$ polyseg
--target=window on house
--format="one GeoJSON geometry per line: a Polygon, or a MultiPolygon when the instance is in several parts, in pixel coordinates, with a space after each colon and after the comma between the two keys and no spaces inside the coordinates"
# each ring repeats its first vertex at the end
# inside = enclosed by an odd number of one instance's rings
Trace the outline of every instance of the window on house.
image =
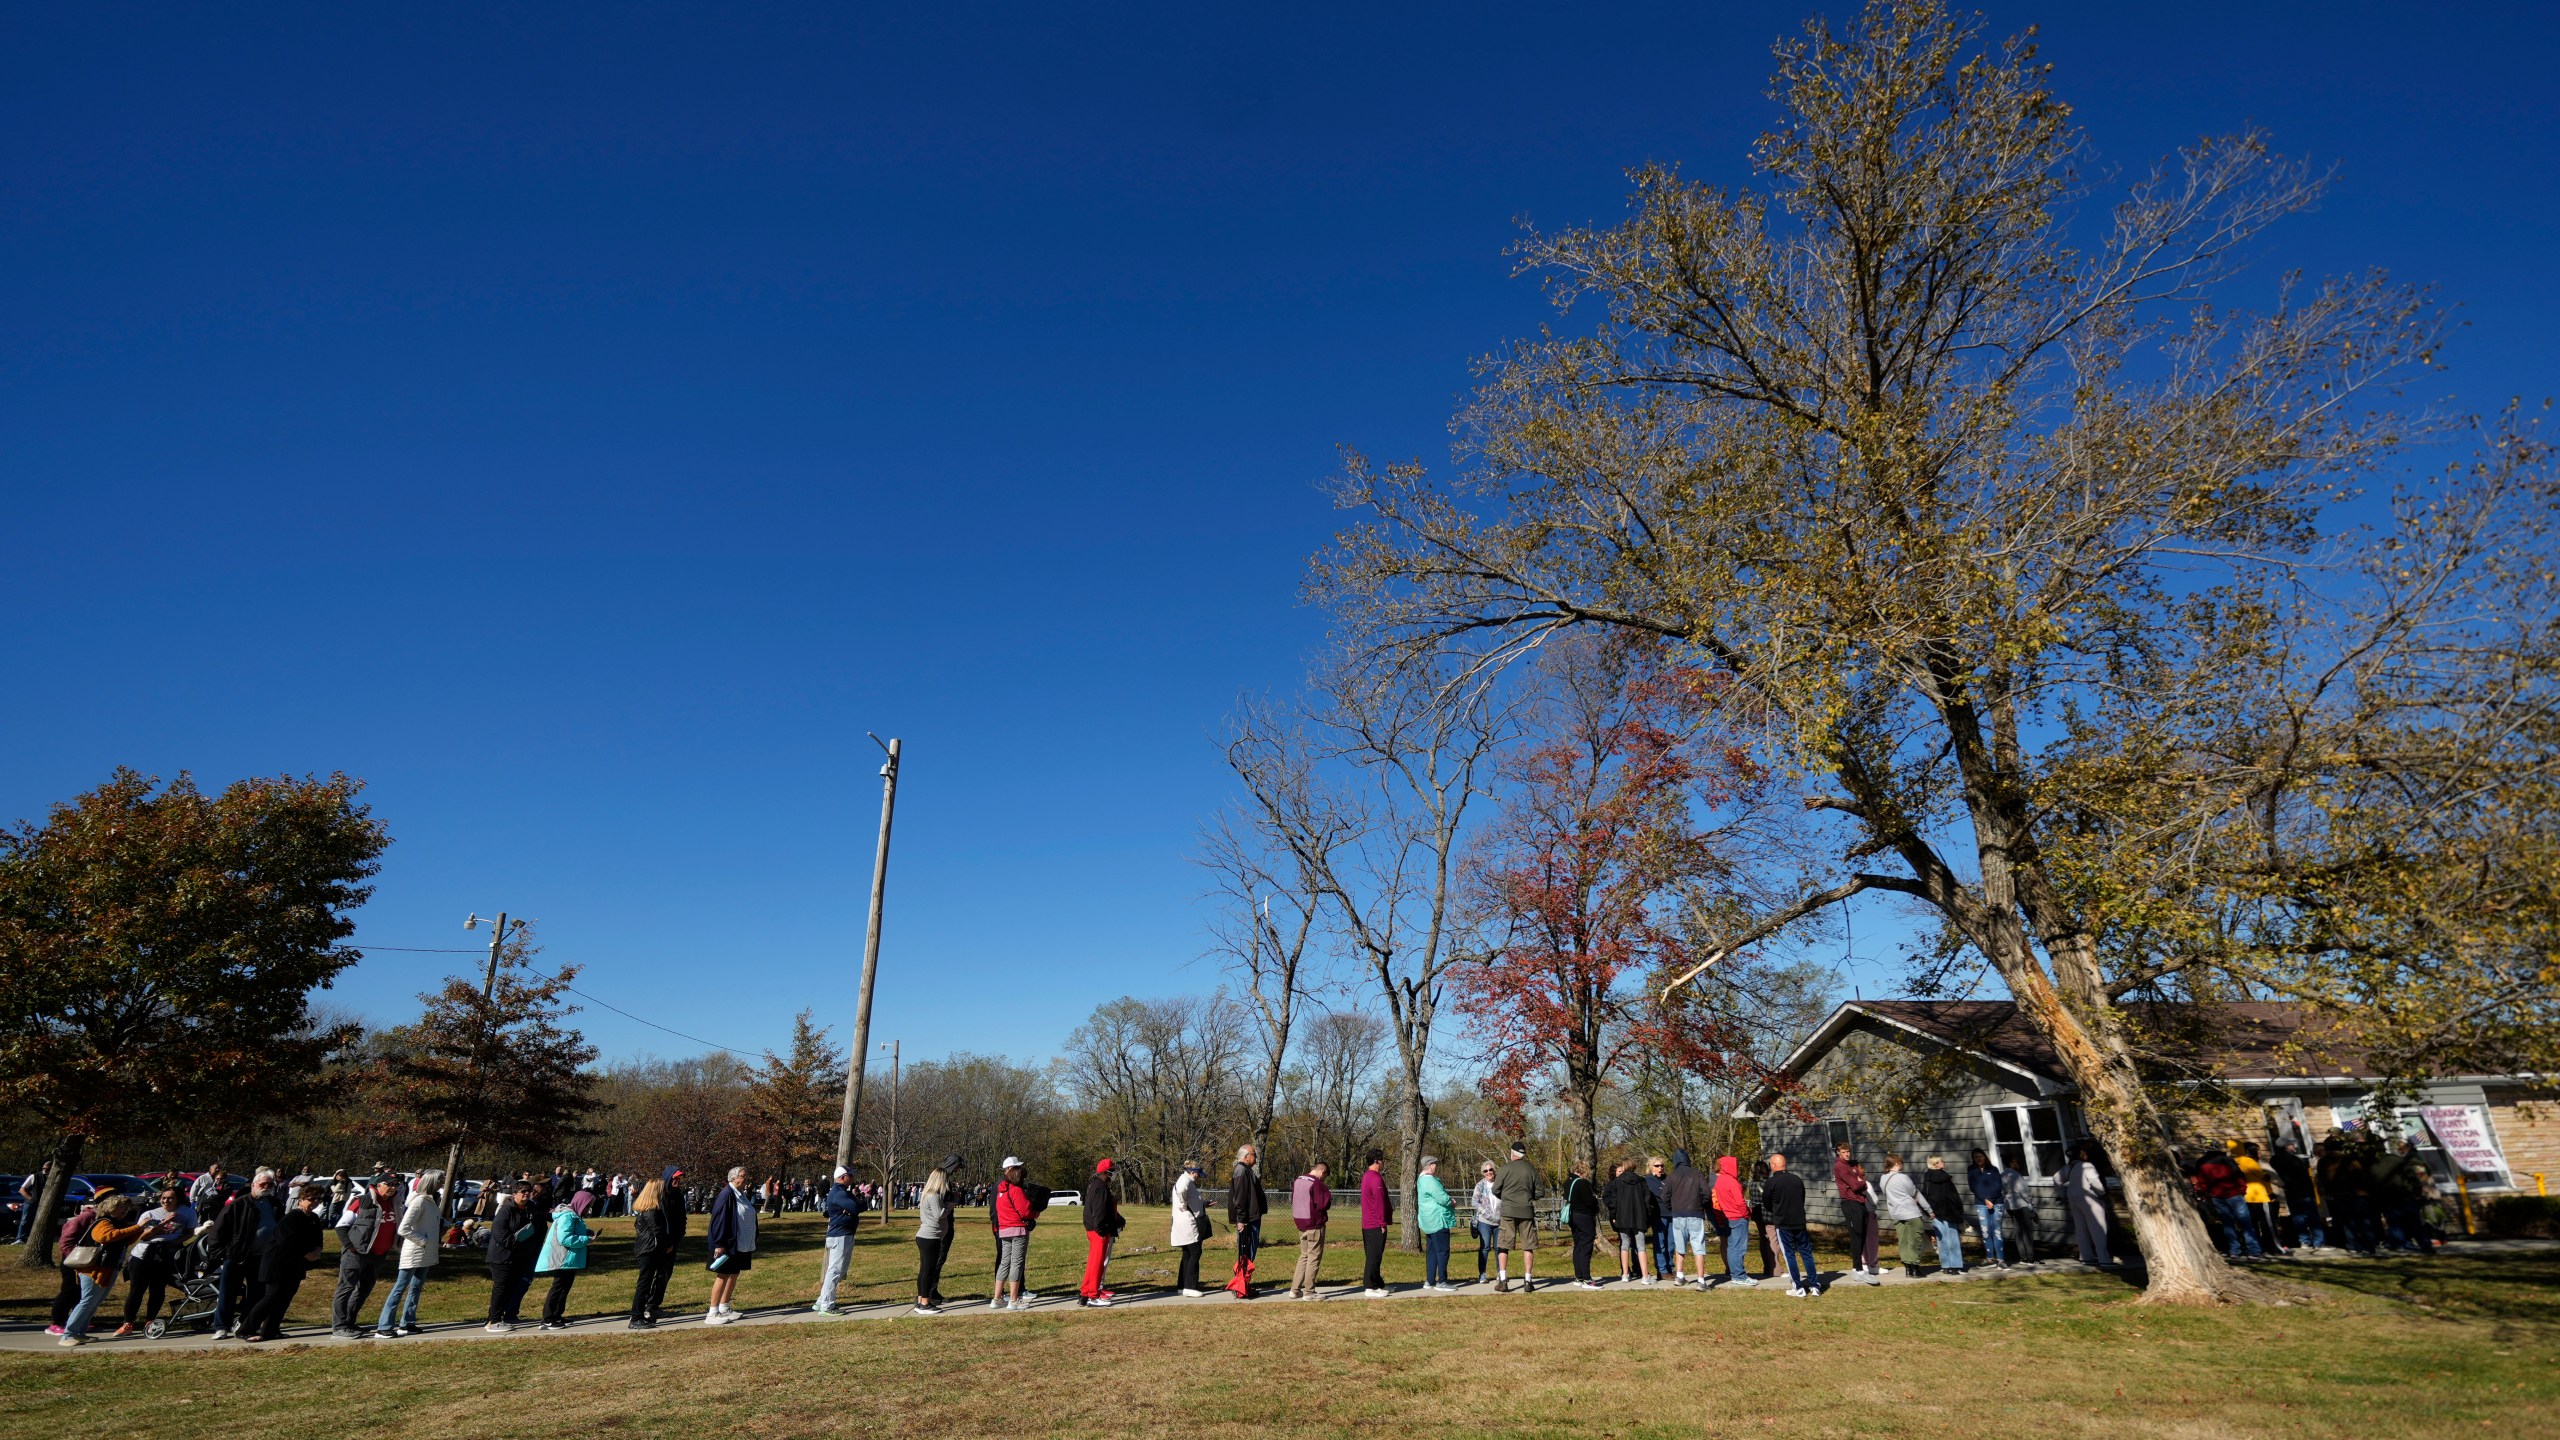
{"type": "Polygon", "coordinates": [[[1985,1114],[1996,1160],[2005,1167],[2014,1167],[2039,1180],[2057,1176],[2063,1167],[2065,1146],[2061,1116],[2053,1105],[2016,1105],[1988,1108],[1985,1114]]]}
{"type": "Polygon", "coordinates": [[[1851,1124],[1845,1120],[1831,1120],[1825,1122],[1832,1153],[1836,1153],[1838,1147],[1851,1144],[1851,1124]]]}

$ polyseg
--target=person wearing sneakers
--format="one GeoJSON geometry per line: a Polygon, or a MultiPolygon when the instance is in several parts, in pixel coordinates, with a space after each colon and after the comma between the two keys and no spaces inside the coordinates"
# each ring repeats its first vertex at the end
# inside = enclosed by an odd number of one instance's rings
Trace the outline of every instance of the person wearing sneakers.
{"type": "Polygon", "coordinates": [[[1088,1252],[1078,1305],[1093,1308],[1108,1308],[1116,1296],[1102,1284],[1111,1246],[1124,1225],[1112,1177],[1113,1161],[1108,1156],[1099,1160],[1083,1194],[1083,1219],[1088,1238],[1088,1252]]]}
{"type": "Polygon", "coordinates": [[[1478,1245],[1478,1275],[1475,1283],[1482,1284],[1486,1280],[1488,1259],[1499,1255],[1499,1198],[1494,1189],[1495,1164],[1489,1161],[1482,1163],[1478,1180],[1471,1193],[1471,1226],[1478,1245]]]}
{"type": "Polygon", "coordinates": [[[1702,1290],[1710,1285],[1706,1237],[1711,1188],[1706,1177],[1695,1168],[1685,1147],[1673,1151],[1671,1172],[1665,1183],[1662,1207],[1670,1229],[1674,1284],[1688,1284],[1687,1257],[1696,1256],[1698,1268],[1695,1284],[1702,1290]]]}
{"type": "Polygon", "coordinates": [[[1600,1288],[1590,1275],[1591,1255],[1596,1242],[1601,1207],[1599,1193],[1591,1180],[1589,1163],[1577,1159],[1571,1164],[1561,1208],[1571,1236],[1571,1257],[1576,1286],[1590,1291],[1600,1288]]]}
{"type": "Polygon", "coordinates": [[[1029,1236],[1048,1197],[1046,1191],[1026,1185],[1023,1161],[1018,1156],[1006,1156],[990,1207],[990,1218],[997,1242],[997,1263],[991,1309],[1020,1311],[1030,1308],[1024,1289],[1029,1236]]]}
{"type": "Polygon", "coordinates": [[[1655,1201],[1644,1176],[1632,1162],[1620,1161],[1614,1167],[1613,1179],[1603,1192],[1603,1203],[1608,1212],[1618,1245],[1622,1281],[1633,1280],[1650,1286],[1659,1274],[1652,1266],[1650,1237],[1656,1224],[1655,1201]]]}
{"type": "Polygon", "coordinates": [[[962,1156],[951,1153],[931,1171],[914,1197],[919,1219],[914,1237],[919,1259],[914,1314],[930,1316],[944,1313],[939,1281],[949,1253],[956,1222],[951,1213],[952,1174],[960,1168],[962,1156]]]}
{"type": "Polygon", "coordinates": [[[1233,1230],[1237,1265],[1226,1288],[1240,1299],[1253,1299],[1252,1281],[1258,1258],[1262,1225],[1267,1212],[1267,1200],[1258,1171],[1259,1150],[1249,1143],[1238,1149],[1228,1192],[1227,1219],[1233,1230]]]}
{"type": "Polygon", "coordinates": [[[1832,1176],[1842,1208],[1850,1249],[1851,1271],[1869,1286],[1882,1283],[1877,1266],[1880,1232],[1874,1209],[1874,1196],[1863,1166],[1852,1158],[1850,1145],[1837,1145],[1832,1176]]]}
{"type": "MultiPolygon", "coordinates": [[[[1722,1237],[1727,1274],[1726,1285],[1733,1288],[1755,1288],[1758,1282],[1749,1275],[1746,1266],[1749,1230],[1749,1206],[1746,1192],[1740,1180],[1738,1156],[1718,1157],[1710,1202],[1717,1226],[1722,1237]]],[[[1701,1288],[1707,1286],[1705,1258],[1701,1257],[1701,1288]]]]}
{"type": "Polygon", "coordinates": [[[834,1167],[831,1185],[821,1203],[826,1219],[825,1256],[820,1289],[812,1308],[814,1314],[835,1315],[842,1313],[836,1305],[836,1294],[849,1268],[863,1201],[851,1188],[852,1176],[845,1166],[834,1167]]]}
{"type": "Polygon", "coordinates": [[[1899,1257],[1906,1278],[1916,1279],[1928,1272],[1922,1247],[1928,1211],[1922,1201],[1918,1184],[1906,1169],[1901,1155],[1887,1153],[1881,1189],[1885,1220],[1895,1226],[1899,1257]]]}
{"type": "Polygon", "coordinates": [[[535,1263],[535,1274],[550,1276],[539,1329],[558,1332],[569,1328],[565,1308],[575,1281],[585,1268],[592,1235],[572,1196],[556,1198],[535,1263]]]}
{"type": "Polygon", "coordinates": [[[1807,1188],[1803,1178],[1790,1170],[1784,1153],[1773,1153],[1767,1157],[1770,1174],[1761,1186],[1765,1225],[1775,1233],[1787,1267],[1791,1297],[1810,1298],[1821,1294],[1820,1279],[1807,1222],[1807,1188]]]}
{"type": "MultiPolygon", "coordinates": [[[[1534,1254],[1537,1238],[1535,1203],[1538,1192],[1538,1172],[1526,1158],[1525,1144],[1515,1141],[1509,1149],[1509,1159],[1495,1175],[1494,1186],[1499,1203],[1502,1237],[1498,1266],[1505,1265],[1512,1254],[1517,1253],[1522,1265],[1521,1293],[1534,1293],[1534,1254]]],[[[1498,1272],[1496,1291],[1503,1292],[1510,1290],[1507,1274],[1498,1272]]]]}
{"type": "Polygon", "coordinates": [[[1175,1180],[1171,1196],[1171,1220],[1169,1242],[1180,1255],[1177,1271],[1177,1289],[1184,1298],[1200,1298],[1205,1294],[1200,1285],[1200,1257],[1209,1229],[1203,1164],[1196,1160],[1188,1160],[1175,1180]]]}
{"type": "Polygon", "coordinates": [[[1363,1292],[1365,1298],[1383,1298],[1389,1294],[1382,1273],[1388,1226],[1393,1222],[1393,1197],[1383,1174],[1383,1151],[1373,1148],[1367,1152],[1360,1187],[1360,1220],[1364,1255],[1363,1292]]]}
{"type": "Polygon", "coordinates": [[[1327,1183],[1330,1168],[1319,1160],[1292,1183],[1292,1220],[1299,1232],[1299,1251],[1288,1298],[1295,1300],[1317,1300],[1317,1286],[1324,1249],[1331,1196],[1327,1183]]]}
{"type": "Polygon", "coordinates": [[[1423,1237],[1426,1274],[1424,1285],[1426,1291],[1452,1292],[1455,1288],[1449,1281],[1448,1271],[1451,1235],[1454,1224],[1454,1205],[1438,1173],[1440,1162],[1437,1156],[1424,1156],[1417,1181],[1416,1214],[1418,1227],[1423,1237]]]}
{"type": "Polygon", "coordinates": [[[710,1255],[706,1266],[713,1274],[711,1303],[704,1316],[705,1325],[726,1325],[739,1318],[731,1303],[740,1276],[752,1267],[756,1248],[759,1193],[749,1182],[749,1171],[743,1165],[731,1168],[721,1189],[715,1194],[707,1214],[706,1239],[710,1255]]]}

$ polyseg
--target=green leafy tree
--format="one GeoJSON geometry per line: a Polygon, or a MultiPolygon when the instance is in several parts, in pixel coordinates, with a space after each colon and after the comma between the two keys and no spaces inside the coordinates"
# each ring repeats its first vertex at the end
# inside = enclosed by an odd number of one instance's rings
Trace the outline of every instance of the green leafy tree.
{"type": "MultiPolygon", "coordinates": [[[[2340,997],[2394,972],[2344,975],[2344,947],[2390,927],[2307,916],[2316,874],[2383,832],[2322,823],[2367,789],[2428,773],[2433,795],[2459,801],[2460,747],[2497,747],[2549,704],[2550,612],[2523,614],[2483,552],[2448,571],[2480,582],[2404,585],[2399,553],[2427,553],[2436,517],[2478,511],[2509,532],[2548,483],[2500,463],[2427,482],[2371,532],[2336,524],[2334,506],[2428,431],[2396,403],[2399,382],[2432,363],[2443,322],[2424,294],[2375,275],[2280,286],[2259,314],[2224,303],[2241,254],[2275,221],[2315,203],[2322,182],[2251,134],[2200,141],[2131,183],[2104,216],[2080,221],[2086,145],[2027,38],[1988,48],[1931,0],[1875,0],[1843,31],[1818,20],[1777,52],[1778,122],[1753,152],[1760,181],[1736,194],[1645,168],[1623,224],[1529,237],[1520,252],[1562,304],[1599,312],[1594,322],[1505,352],[1461,421],[1460,480],[1351,459],[1342,498],[1373,516],[1326,558],[1323,581],[1371,653],[1504,659],[1569,626],[1622,627],[1687,644],[1762,709],[1836,834],[1829,882],[1732,925],[1703,958],[1729,955],[1862,892],[1905,896],[1998,977],[2074,1081],[2088,1126],[2114,1159],[2156,1301],[2200,1302],[2270,1295],[2215,1254],[2177,1167],[2124,997],[2177,976],[2195,993],[2266,984],[2340,997]],[[2391,731],[2441,749],[2409,770],[2391,731]],[[2359,715],[2385,722],[2362,747],[2343,744],[2359,715]],[[2458,660],[2435,647],[2446,634],[2483,638],[2458,660]],[[2284,845],[2248,849],[2249,818],[2284,845]]],[[[2447,911],[2458,907],[2458,865],[2426,864],[2447,911]]],[[[2522,984],[2549,970],[2519,954],[2498,973],[2522,984]]],[[[2536,932],[2523,916],[2503,934],[2512,955],[2536,932]]]]}
{"type": "Polygon", "coordinates": [[[538,951],[528,927],[516,927],[503,940],[493,980],[450,977],[441,990],[420,996],[426,1008],[418,1021],[389,1033],[380,1084],[388,1128],[408,1145],[451,1147],[456,1174],[464,1150],[476,1146],[537,1155],[556,1154],[565,1142],[597,1133],[592,1124],[597,1077],[586,1069],[599,1053],[568,1020],[577,1010],[563,997],[579,971],[574,965],[547,976],[530,965],[538,951]]]}
{"type": "Polygon", "coordinates": [[[0,1095],[18,1116],[56,1137],[23,1264],[47,1265],[59,1197],[90,1140],[162,1127],[194,1104],[247,1105],[275,1118],[307,1113],[324,1097],[317,1081],[327,1057],[354,1038],[354,1026],[314,1024],[308,998],[360,956],[342,943],[354,928],[347,913],[365,901],[388,835],[357,800],[361,783],[346,777],[244,779],[208,797],[183,773],[167,786],[121,767],[107,783],[53,809],[46,823],[0,832],[0,1095]]]}
{"type": "Polygon", "coordinates": [[[748,1082],[745,1097],[747,1131],[759,1153],[757,1159],[791,1174],[805,1174],[831,1167],[841,1120],[848,1061],[845,1052],[830,1041],[830,1029],[813,1024],[813,1011],[805,1009],[795,1015],[788,1057],[766,1051],[748,1082]]]}

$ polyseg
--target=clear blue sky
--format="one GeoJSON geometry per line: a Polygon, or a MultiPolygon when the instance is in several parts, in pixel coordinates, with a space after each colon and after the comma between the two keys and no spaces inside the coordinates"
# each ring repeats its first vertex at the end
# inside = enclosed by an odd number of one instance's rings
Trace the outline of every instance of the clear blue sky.
{"type": "MultiPolygon", "coordinates": [[[[1207,987],[1191,838],[1224,789],[1211,738],[1238,690],[1288,685],[1320,627],[1295,601],[1303,558],[1335,524],[1315,488],[1339,444],[1438,461],[1467,360],[1545,313],[1500,255],[1515,215],[1554,225],[1613,217],[1627,165],[1658,157],[1729,180],[1762,122],[1768,46],[1800,5],[1265,7],[750,7],[316,7],[224,23],[202,8],[12,5],[0,51],[0,631],[0,816],[26,818],[124,764],[221,783],[252,772],[353,772],[396,837],[360,941],[460,947],[466,910],[530,913],[599,997],[725,1045],[775,1044],[803,1004],[849,1029],[878,786],[868,728],[910,747],[875,1032],[923,1055],[958,1048],[1043,1055],[1099,1000],[1207,987]]],[[[2440,388],[2470,407],[2556,390],[2554,13],[2542,7],[2001,5],[1995,29],[2041,20],[2059,81],[2106,158],[2131,168],[2196,135],[2254,121],[2343,171],[2334,198],[2268,248],[2315,273],[2371,265],[2438,282],[2469,318],[2440,388]]],[[[331,998],[386,1021],[468,957],[379,952],[331,998]]],[[[595,1011],[589,1029],[610,1056],[696,1047],[595,1011]]]]}

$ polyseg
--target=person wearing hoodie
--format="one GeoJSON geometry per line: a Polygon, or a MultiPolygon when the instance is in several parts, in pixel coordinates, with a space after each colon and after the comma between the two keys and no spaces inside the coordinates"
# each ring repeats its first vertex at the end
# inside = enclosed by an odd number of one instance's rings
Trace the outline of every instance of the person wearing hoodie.
{"type": "Polygon", "coordinates": [[[1103,1284],[1111,1246],[1124,1225],[1112,1179],[1113,1160],[1106,1156],[1098,1161],[1083,1194],[1083,1219],[1088,1238],[1088,1251],[1079,1297],[1079,1307],[1108,1308],[1116,1297],[1103,1284]]]}
{"type": "Polygon", "coordinates": [[[1881,1193],[1885,1220],[1893,1225],[1897,1234],[1898,1255],[1907,1278],[1918,1278],[1927,1271],[1922,1242],[1928,1212],[1923,1204],[1918,1184],[1906,1170],[1901,1155],[1888,1153],[1881,1183],[1881,1193]]]}
{"type": "Polygon", "coordinates": [[[837,1291],[850,1266],[863,1200],[851,1187],[851,1175],[846,1167],[836,1166],[829,1189],[822,1203],[827,1225],[821,1287],[811,1310],[821,1315],[843,1314],[836,1304],[837,1291]]]}
{"type": "Polygon", "coordinates": [[[396,1272],[373,1334],[386,1338],[413,1335],[418,1329],[417,1313],[427,1275],[439,1260],[445,1181],[444,1171],[432,1169],[418,1173],[394,1230],[399,1246],[396,1272]]]}
{"type": "Polygon", "coordinates": [[[1878,1268],[1879,1228],[1874,1207],[1874,1198],[1864,1167],[1852,1158],[1851,1147],[1844,1143],[1836,1146],[1832,1180],[1843,1210],[1845,1228],[1849,1238],[1851,1273],[1872,1286],[1882,1282],[1878,1268]]]}
{"type": "Polygon", "coordinates": [[[543,1233],[543,1221],[534,1209],[535,1183],[528,1179],[515,1181],[496,1210],[483,1250],[491,1281],[491,1293],[485,1329],[491,1333],[509,1333],[516,1327],[522,1296],[529,1287],[537,1251],[534,1239],[543,1233]]]}
{"type": "Polygon", "coordinates": [[[1298,1231],[1300,1245],[1289,1296],[1293,1300],[1315,1300],[1325,1243],[1331,1196],[1327,1183],[1329,1168],[1324,1161],[1317,1161],[1292,1183],[1292,1220],[1298,1231]]]}
{"type": "Polygon", "coordinates": [[[725,1183],[709,1204],[705,1239],[711,1255],[706,1267],[713,1273],[711,1302],[703,1319],[706,1326],[734,1323],[739,1317],[731,1302],[740,1276],[752,1268],[757,1246],[757,1230],[761,1193],[749,1183],[749,1170],[742,1165],[730,1168],[725,1183]]]}
{"type": "MultiPolygon", "coordinates": [[[[1723,1244],[1728,1287],[1755,1288],[1758,1283],[1747,1271],[1746,1257],[1750,1228],[1748,1198],[1740,1178],[1738,1157],[1727,1155],[1718,1158],[1709,1201],[1723,1244]]],[[[1700,1258],[1700,1285],[1707,1285],[1705,1257],[1700,1258]]]]}
{"type": "Polygon", "coordinates": [[[1944,1168],[1943,1156],[1931,1155],[1920,1181],[1920,1192],[1934,1226],[1940,1265],[1947,1273],[1961,1275],[1964,1269],[1961,1228],[1965,1214],[1965,1203],[1952,1175],[1944,1168]]]}
{"type": "Polygon", "coordinates": [[[1802,1177],[1790,1171],[1786,1155],[1774,1152],[1765,1158],[1768,1174],[1762,1185],[1763,1226],[1774,1234],[1785,1259],[1792,1298],[1811,1298],[1821,1294],[1818,1269],[1806,1220],[1807,1188],[1802,1177]]]}
{"type": "Polygon", "coordinates": [[[1454,1205],[1438,1173],[1440,1162],[1437,1156],[1424,1156],[1416,1185],[1416,1220],[1423,1238],[1426,1272],[1425,1291],[1455,1291],[1448,1274],[1451,1234],[1454,1224],[1454,1205]]]}
{"type": "Polygon", "coordinates": [[[1206,1294],[1200,1287],[1200,1254],[1210,1230],[1202,1163],[1189,1159],[1178,1174],[1171,1193],[1171,1218],[1169,1242],[1180,1256],[1177,1271],[1177,1289],[1185,1298],[1198,1298],[1206,1294]]]}
{"type": "Polygon", "coordinates": [[[541,1330],[553,1331],[569,1329],[564,1310],[575,1280],[585,1267],[592,1234],[572,1196],[556,1200],[535,1262],[535,1274],[551,1277],[542,1312],[541,1330]]]}
{"type": "Polygon", "coordinates": [[[918,1219],[915,1241],[919,1254],[915,1314],[931,1316],[943,1313],[939,1281],[956,1226],[951,1210],[951,1175],[960,1167],[962,1156],[948,1154],[929,1174],[915,1196],[918,1219]]]}
{"type": "Polygon", "coordinates": [[[1600,1289],[1590,1275],[1591,1254],[1596,1242],[1601,1207],[1599,1193],[1590,1176],[1590,1164],[1577,1159],[1570,1166],[1561,1207],[1571,1238],[1571,1256],[1577,1288],[1600,1289]]]}
{"type": "Polygon", "coordinates": [[[1237,1264],[1226,1288],[1240,1299],[1253,1299],[1252,1280],[1258,1257],[1263,1221],[1267,1213],[1267,1200],[1258,1171],[1259,1148],[1249,1144],[1239,1147],[1231,1176],[1226,1207],[1228,1221],[1233,1229],[1237,1264]]]}
{"type": "Polygon", "coordinates": [[[1684,1148],[1673,1151],[1672,1169],[1664,1188],[1663,1208],[1670,1227],[1674,1282],[1688,1284],[1687,1257],[1697,1257],[1697,1286],[1703,1290],[1709,1286],[1706,1240],[1710,1185],[1692,1164],[1688,1153],[1684,1148]]]}
{"type": "Polygon", "coordinates": [[[1602,1201],[1609,1216],[1618,1246],[1622,1281],[1632,1279],[1650,1286],[1658,1274],[1649,1268],[1650,1235],[1654,1227],[1653,1199],[1645,1178],[1632,1162],[1620,1161],[1613,1168],[1613,1178],[1603,1192],[1602,1201]]]}
{"type": "Polygon", "coordinates": [[[1041,1210],[1049,1203],[1050,1190],[1026,1182],[1024,1164],[1020,1157],[1006,1156],[990,1204],[990,1223],[996,1239],[997,1255],[991,1309],[1021,1311],[1031,1307],[1024,1288],[1029,1238],[1041,1210]]]}
{"type": "Polygon", "coordinates": [[[1966,1175],[1966,1183],[1973,1203],[1972,1218],[1982,1238],[1987,1261],[2003,1269],[2009,1264],[2003,1240],[2001,1220],[2001,1199],[2004,1187],[2000,1168],[1992,1162],[1985,1150],[1978,1148],[1973,1151],[1966,1175]]]}
{"type": "Polygon", "coordinates": [[[1383,1151],[1373,1148],[1366,1153],[1360,1186],[1360,1221],[1364,1255],[1363,1290],[1365,1298],[1385,1298],[1389,1293],[1381,1272],[1388,1228],[1393,1220],[1393,1197],[1383,1174],[1383,1151]]]}

